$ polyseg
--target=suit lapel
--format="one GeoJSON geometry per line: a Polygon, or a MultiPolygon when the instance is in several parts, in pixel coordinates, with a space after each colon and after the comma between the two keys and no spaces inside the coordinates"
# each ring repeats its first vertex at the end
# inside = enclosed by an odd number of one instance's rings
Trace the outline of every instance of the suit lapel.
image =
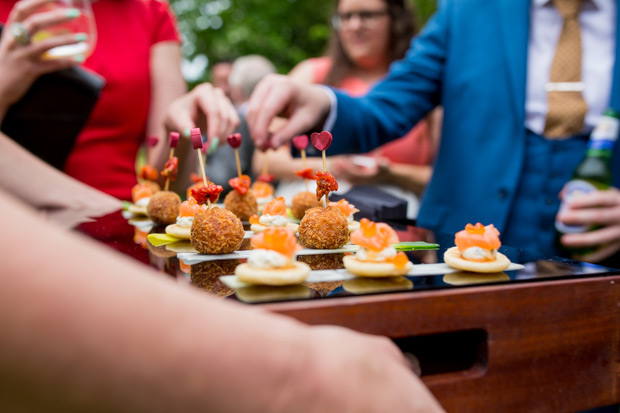
{"type": "Polygon", "coordinates": [[[504,58],[507,66],[508,78],[512,93],[513,110],[517,115],[517,127],[522,127],[525,120],[525,103],[526,87],[527,57],[530,17],[530,1],[526,0],[502,0],[494,2],[498,8],[500,31],[502,37],[504,58]]]}

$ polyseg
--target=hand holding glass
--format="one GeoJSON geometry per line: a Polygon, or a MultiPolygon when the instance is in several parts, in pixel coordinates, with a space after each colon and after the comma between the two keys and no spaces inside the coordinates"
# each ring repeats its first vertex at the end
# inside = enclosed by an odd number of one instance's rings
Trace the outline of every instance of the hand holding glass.
{"type": "Polygon", "coordinates": [[[77,43],[66,45],[56,47],[47,51],[42,57],[50,59],[80,56],[84,59],[92,53],[96,43],[97,36],[94,18],[90,2],[90,0],[55,0],[48,3],[38,11],[43,12],[58,9],[64,9],[67,16],[72,18],[71,19],[55,25],[46,27],[33,34],[32,39],[35,43],[53,36],[72,34],[76,37],[77,43]]]}

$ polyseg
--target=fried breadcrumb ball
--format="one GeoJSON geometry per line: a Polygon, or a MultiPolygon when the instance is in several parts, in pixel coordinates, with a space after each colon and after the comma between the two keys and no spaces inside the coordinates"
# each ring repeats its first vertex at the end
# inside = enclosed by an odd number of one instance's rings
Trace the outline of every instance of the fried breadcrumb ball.
{"type": "Polygon", "coordinates": [[[161,191],[160,185],[156,182],[152,181],[144,181],[143,184],[144,184],[153,192],[151,193],[156,193],[160,191],[161,191]]]}
{"type": "Polygon", "coordinates": [[[340,248],[347,244],[349,240],[348,220],[338,208],[331,206],[326,207],[317,207],[307,210],[298,228],[299,238],[299,242],[307,248],[320,249],[335,249],[340,248]]]}
{"type": "Polygon", "coordinates": [[[147,215],[156,224],[166,225],[175,223],[179,213],[181,201],[180,196],[171,191],[161,191],[152,195],[147,206],[147,215]]]}
{"type": "Polygon", "coordinates": [[[242,195],[233,189],[226,196],[224,200],[224,205],[226,209],[234,213],[241,221],[248,221],[252,215],[258,214],[258,205],[256,199],[251,190],[242,195]]]}
{"type": "Polygon", "coordinates": [[[230,211],[216,207],[213,207],[203,212],[196,215],[192,224],[191,231],[191,244],[199,253],[206,254],[227,254],[239,249],[243,241],[245,233],[243,226],[239,218],[230,211]]]}
{"type": "Polygon", "coordinates": [[[316,198],[316,194],[308,191],[302,191],[295,195],[292,200],[291,205],[291,211],[294,217],[298,219],[302,219],[308,209],[322,205],[316,198]]]}

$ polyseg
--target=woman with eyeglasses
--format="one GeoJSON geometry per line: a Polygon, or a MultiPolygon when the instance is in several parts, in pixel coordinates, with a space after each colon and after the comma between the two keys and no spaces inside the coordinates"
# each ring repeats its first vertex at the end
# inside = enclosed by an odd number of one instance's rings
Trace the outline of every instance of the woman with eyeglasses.
{"type": "MultiPolygon", "coordinates": [[[[293,78],[310,83],[319,83],[343,89],[352,95],[363,95],[376,82],[386,74],[392,62],[403,57],[415,32],[414,14],[408,0],[335,0],[335,11],[331,21],[333,29],[326,56],[301,61],[289,74],[293,78]]],[[[419,203],[418,198],[422,193],[432,173],[431,163],[433,159],[439,133],[436,113],[417,125],[404,137],[381,147],[363,157],[331,157],[328,168],[339,179],[340,193],[346,192],[352,184],[363,183],[381,184],[382,188],[408,201],[408,218],[415,218],[419,203]]],[[[292,171],[301,169],[301,160],[290,157],[288,148],[283,148],[269,154],[269,172],[279,180],[278,192],[288,199],[300,190],[300,181],[292,171]]],[[[257,151],[253,162],[255,173],[262,169],[264,154],[257,151]]],[[[309,168],[322,169],[322,160],[318,159],[308,159],[309,168]]]]}

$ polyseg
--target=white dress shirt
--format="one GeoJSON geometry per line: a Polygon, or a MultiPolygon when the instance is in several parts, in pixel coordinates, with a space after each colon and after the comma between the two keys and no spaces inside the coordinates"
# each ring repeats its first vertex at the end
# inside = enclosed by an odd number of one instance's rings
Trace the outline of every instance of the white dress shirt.
{"type": "MultiPolygon", "coordinates": [[[[582,81],[584,85],[583,95],[588,107],[585,122],[585,131],[590,131],[609,104],[613,75],[615,56],[615,48],[617,0],[584,0],[579,17],[582,42],[582,81]]],[[[528,54],[525,127],[536,133],[542,134],[548,109],[546,85],[549,81],[552,62],[563,25],[563,19],[553,5],[551,0],[532,0],[528,54]]]]}

